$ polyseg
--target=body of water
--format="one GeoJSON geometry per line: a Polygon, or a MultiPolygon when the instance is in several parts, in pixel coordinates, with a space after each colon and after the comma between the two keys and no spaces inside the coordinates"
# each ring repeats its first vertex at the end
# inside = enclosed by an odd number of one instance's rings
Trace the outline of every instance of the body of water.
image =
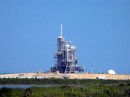
{"type": "Polygon", "coordinates": [[[6,87],[7,88],[20,88],[24,89],[34,87],[48,87],[59,86],[61,85],[18,85],[12,84],[8,84],[4,85],[2,84],[1,83],[0,88],[6,87]]]}

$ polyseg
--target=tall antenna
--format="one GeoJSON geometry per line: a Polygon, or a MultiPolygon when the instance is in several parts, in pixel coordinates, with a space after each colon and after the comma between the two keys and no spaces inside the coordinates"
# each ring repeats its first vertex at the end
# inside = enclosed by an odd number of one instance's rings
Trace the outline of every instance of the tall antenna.
{"type": "Polygon", "coordinates": [[[61,25],[61,37],[62,35],[62,23],[61,25]]]}

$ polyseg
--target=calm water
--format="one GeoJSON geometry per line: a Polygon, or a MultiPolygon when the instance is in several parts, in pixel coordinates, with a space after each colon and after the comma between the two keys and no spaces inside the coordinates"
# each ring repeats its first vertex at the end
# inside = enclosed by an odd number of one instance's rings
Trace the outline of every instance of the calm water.
{"type": "MultiPolygon", "coordinates": [[[[24,89],[34,87],[50,87],[61,86],[65,86],[63,85],[50,85],[52,84],[48,85],[23,85],[13,84],[9,84],[3,85],[5,84],[0,84],[0,88],[6,87],[7,88],[20,88],[24,89]]],[[[85,86],[79,85],[70,85],[69,86],[79,87],[83,87],[85,86]]],[[[67,84],[67,86],[68,86],[68,85],[67,84]]]]}
{"type": "Polygon", "coordinates": [[[24,89],[34,87],[47,87],[60,86],[58,85],[19,85],[11,84],[7,84],[5,85],[0,85],[0,88],[6,87],[7,88],[20,88],[24,89]]]}

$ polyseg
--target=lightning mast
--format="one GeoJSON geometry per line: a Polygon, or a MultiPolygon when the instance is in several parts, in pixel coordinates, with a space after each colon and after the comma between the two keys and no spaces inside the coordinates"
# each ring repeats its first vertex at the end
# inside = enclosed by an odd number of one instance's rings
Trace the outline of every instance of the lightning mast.
{"type": "Polygon", "coordinates": [[[61,25],[61,37],[62,35],[62,23],[61,25]]]}

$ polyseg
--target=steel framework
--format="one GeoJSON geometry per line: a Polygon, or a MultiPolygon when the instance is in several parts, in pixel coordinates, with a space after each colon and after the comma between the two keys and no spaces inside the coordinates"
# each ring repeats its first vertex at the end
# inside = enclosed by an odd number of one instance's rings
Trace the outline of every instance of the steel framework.
{"type": "Polygon", "coordinates": [[[81,72],[85,71],[83,69],[83,67],[79,66],[77,66],[78,60],[77,62],[76,53],[76,47],[70,43],[72,42],[70,41],[67,42],[64,38],[62,34],[62,24],[61,26],[61,34],[62,35],[58,36],[57,43],[57,50],[54,56],[55,62],[55,66],[51,68],[51,72],[54,72],[59,71],[61,73],[72,73],[81,72]]]}

